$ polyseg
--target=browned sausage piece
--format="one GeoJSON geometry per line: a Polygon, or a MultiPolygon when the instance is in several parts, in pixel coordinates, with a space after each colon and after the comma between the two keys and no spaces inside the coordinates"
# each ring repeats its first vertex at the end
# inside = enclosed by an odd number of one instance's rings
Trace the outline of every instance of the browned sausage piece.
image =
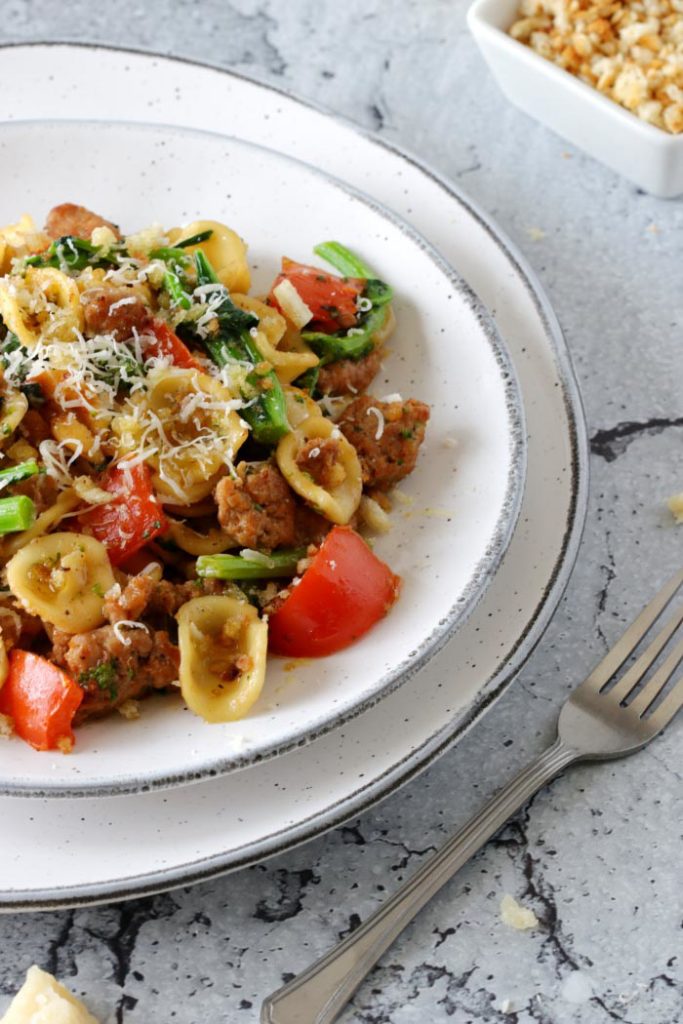
{"type": "Polygon", "coordinates": [[[62,666],[86,692],[76,717],[77,722],[89,717],[106,713],[131,698],[140,697],[150,690],[164,688],[177,679],[179,660],[178,648],[171,642],[167,632],[140,628],[104,626],[82,634],[71,635],[54,630],[51,660],[62,666]]]}
{"type": "Polygon", "coordinates": [[[112,333],[118,341],[124,341],[132,337],[134,328],[140,332],[144,331],[149,319],[149,311],[142,299],[127,288],[117,288],[98,287],[85,290],[81,297],[84,314],[86,332],[89,336],[112,333]]]}
{"type": "Polygon", "coordinates": [[[345,477],[345,471],[339,462],[340,442],[334,438],[315,438],[306,442],[299,451],[294,461],[299,469],[310,476],[314,483],[326,489],[330,489],[342,483],[345,477]]]}
{"type": "Polygon", "coordinates": [[[123,588],[115,587],[105,596],[103,612],[108,621],[113,624],[122,620],[138,620],[145,611],[152,595],[157,585],[157,581],[150,575],[142,573],[130,578],[123,588]]]}
{"type": "Polygon", "coordinates": [[[363,394],[349,405],[338,422],[338,426],[356,450],[361,464],[364,486],[371,488],[388,489],[410,473],[414,468],[420,445],[424,438],[426,424],[429,418],[429,406],[412,398],[406,401],[383,402],[363,394]]]}
{"type": "Polygon", "coordinates": [[[41,473],[14,485],[11,490],[12,495],[26,495],[35,503],[37,515],[41,513],[54,504],[59,492],[59,487],[55,480],[45,473],[41,473]]]}
{"type": "Polygon", "coordinates": [[[29,646],[35,639],[43,633],[43,623],[41,619],[25,610],[19,602],[14,600],[11,594],[3,593],[0,597],[0,634],[6,650],[20,643],[25,646],[29,646]]]}
{"type": "Polygon", "coordinates": [[[260,550],[293,545],[295,538],[295,502],[288,485],[279,470],[271,463],[266,462],[254,465],[240,463],[237,468],[238,478],[225,477],[219,481],[214,493],[218,509],[218,517],[221,527],[242,546],[260,550]]]}
{"type": "Polygon", "coordinates": [[[176,584],[167,580],[156,581],[152,576],[143,573],[130,577],[120,592],[112,591],[105,598],[103,610],[107,619],[113,624],[122,620],[138,620],[142,615],[155,621],[160,616],[173,616],[183,604],[193,598],[224,593],[230,585],[218,580],[208,579],[198,579],[176,584]]]}
{"type": "Polygon", "coordinates": [[[44,230],[50,238],[56,239],[69,234],[89,241],[94,229],[98,227],[107,227],[111,229],[119,240],[121,235],[117,226],[99,215],[82,206],[71,203],[63,203],[52,208],[47,217],[44,230]]]}
{"type": "Polygon", "coordinates": [[[379,369],[383,353],[380,348],[375,348],[367,355],[358,360],[344,359],[328,364],[320,369],[317,386],[322,394],[336,396],[334,395],[354,394],[362,392],[367,388],[377,373],[379,369]]]}

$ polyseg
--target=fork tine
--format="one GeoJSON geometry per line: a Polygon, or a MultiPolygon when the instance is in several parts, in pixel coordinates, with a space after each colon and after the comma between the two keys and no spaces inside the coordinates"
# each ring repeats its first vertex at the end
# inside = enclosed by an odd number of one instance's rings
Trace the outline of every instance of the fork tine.
{"type": "Polygon", "coordinates": [[[625,701],[630,693],[640,682],[649,668],[654,662],[683,621],[683,606],[668,622],[655,639],[617,683],[609,691],[609,697],[619,702],[625,701]]]}
{"type": "Polygon", "coordinates": [[[683,639],[682,639],[653,676],[628,706],[629,710],[641,716],[645,714],[649,708],[657,698],[683,659],[683,639]]]}
{"type": "Polygon", "coordinates": [[[646,720],[649,726],[657,731],[661,731],[674,717],[683,706],[683,675],[677,682],[674,687],[658,707],[646,720]]]}
{"type": "Polygon", "coordinates": [[[585,680],[584,687],[600,691],[631,654],[674,596],[683,583],[683,569],[681,569],[660,591],[624,632],[622,636],[585,680]]]}

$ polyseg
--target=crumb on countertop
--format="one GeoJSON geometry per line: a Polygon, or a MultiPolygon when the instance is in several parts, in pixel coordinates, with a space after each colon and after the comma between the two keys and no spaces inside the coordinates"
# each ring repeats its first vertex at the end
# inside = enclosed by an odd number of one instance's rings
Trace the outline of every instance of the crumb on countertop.
{"type": "Polygon", "coordinates": [[[680,493],[669,498],[667,502],[668,507],[677,523],[683,525],[683,492],[680,493]]]}
{"type": "Polygon", "coordinates": [[[501,918],[504,924],[517,930],[527,930],[537,927],[539,923],[537,916],[532,909],[523,906],[517,902],[513,896],[509,894],[505,894],[501,899],[500,906],[501,918]]]}

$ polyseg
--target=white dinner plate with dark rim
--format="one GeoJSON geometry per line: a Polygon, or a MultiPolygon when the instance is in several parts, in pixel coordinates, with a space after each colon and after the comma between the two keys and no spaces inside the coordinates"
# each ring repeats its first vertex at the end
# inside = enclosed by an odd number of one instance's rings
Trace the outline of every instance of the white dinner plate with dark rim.
{"type": "Polygon", "coordinates": [[[6,839],[0,848],[0,906],[7,910],[36,909],[119,899],[181,885],[239,867],[299,843],[347,819],[409,779],[462,735],[507,687],[540,638],[563,591],[576,555],[585,513],[587,486],[586,440],[580,401],[559,326],[531,270],[496,226],[457,189],[410,156],[340,120],[271,89],[219,70],[171,59],[94,47],[57,44],[0,48],[4,87],[0,100],[0,119],[73,116],[118,119],[135,118],[140,96],[145,96],[144,118],[220,130],[287,152],[349,181],[410,221],[460,272],[493,313],[511,354],[524,401],[528,438],[528,468],[521,512],[509,547],[485,595],[445,648],[424,668],[372,708],[302,748],[221,778],[171,790],[123,797],[71,799],[0,798],[0,814],[6,839]],[[100,80],[117,80],[117,90],[94,93],[82,88],[83,81],[100,80]],[[26,71],[38,61],[47,91],[26,71]],[[211,94],[211,110],[202,102],[211,94]]]}
{"type": "Polygon", "coordinates": [[[511,534],[519,508],[524,478],[526,442],[520,398],[509,359],[491,318],[465,282],[416,231],[377,202],[309,166],[255,144],[187,128],[108,122],[26,122],[0,125],[0,225],[30,210],[41,225],[49,208],[62,200],[78,201],[118,223],[126,234],[155,222],[169,227],[209,218],[230,224],[248,242],[253,294],[267,294],[284,254],[307,263],[317,243],[333,237],[353,248],[395,289],[396,330],[371,393],[378,397],[396,393],[425,400],[431,409],[427,436],[416,470],[400,484],[407,505],[398,505],[390,533],[375,539],[375,550],[402,578],[401,598],[386,617],[358,642],[335,656],[298,662],[270,658],[263,693],[244,720],[211,725],[187,710],[177,692],[142,702],[140,719],[132,723],[116,713],[79,726],[75,750],[67,757],[37,752],[16,738],[0,746],[0,792],[46,795],[105,795],[186,783],[243,767],[308,741],[372,705],[425,664],[449,638],[487,588],[511,534]],[[79,168],[78,185],[73,182],[74,162],[79,168]]]}

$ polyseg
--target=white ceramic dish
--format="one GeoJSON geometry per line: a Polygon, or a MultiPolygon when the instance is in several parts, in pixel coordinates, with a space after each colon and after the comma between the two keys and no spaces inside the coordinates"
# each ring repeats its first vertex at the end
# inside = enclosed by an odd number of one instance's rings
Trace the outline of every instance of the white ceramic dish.
{"type": "Polygon", "coordinates": [[[559,327],[531,271],[498,229],[461,192],[409,156],[343,122],[273,90],[219,70],[161,57],[62,44],[0,49],[5,86],[0,96],[0,119],[70,116],[126,118],[135,110],[142,94],[149,104],[141,115],[201,127],[216,127],[214,110],[221,110],[221,129],[288,151],[345,178],[410,219],[459,268],[494,313],[510,348],[525,402],[528,432],[528,473],[521,514],[508,550],[485,596],[449,644],[426,668],[372,709],[303,748],[229,776],[184,789],[112,799],[46,800],[0,797],[4,841],[0,846],[0,906],[9,911],[108,901],[189,883],[255,861],[313,836],[355,814],[414,775],[473,724],[508,685],[541,636],[564,589],[577,549],[585,511],[587,487],[586,438],[579,399],[559,327]],[[81,85],[101,75],[118,82],[118,88],[96,96],[81,85]],[[58,87],[47,91],[26,71],[37,64],[58,87]],[[214,99],[209,110],[202,100],[209,94],[214,99]]]}
{"type": "Polygon", "coordinates": [[[76,749],[69,757],[41,754],[16,740],[0,746],[0,791],[66,795],[117,793],[185,782],[234,769],[307,741],[374,702],[417,669],[442,645],[483,592],[509,537],[519,505],[525,463],[521,405],[508,358],[492,322],[463,280],[406,224],[354,190],[290,158],[239,140],[186,129],[129,124],[61,121],[0,126],[0,223],[13,221],[24,210],[34,211],[40,222],[52,204],[75,199],[133,231],[153,220],[168,226],[208,216],[232,224],[249,243],[254,294],[266,292],[278,270],[282,253],[307,262],[317,241],[341,237],[395,286],[397,327],[385,365],[372,390],[378,396],[396,392],[425,399],[432,409],[427,442],[417,468],[401,489],[414,504],[397,516],[391,533],[377,540],[376,549],[403,578],[402,599],[365,639],[333,657],[308,661],[292,673],[283,659],[271,659],[262,696],[244,721],[211,726],[186,710],[176,695],[146,701],[134,724],[116,715],[88,723],[78,730],[76,749]],[[81,168],[77,187],[73,182],[74,159],[81,168]],[[203,168],[201,190],[196,188],[198,169],[203,168]]]}
{"type": "Polygon", "coordinates": [[[542,57],[507,34],[519,8],[518,0],[475,0],[468,12],[469,27],[501,89],[519,108],[648,192],[666,198],[683,194],[683,136],[673,136],[654,126],[648,124],[580,80],[542,57]]]}

